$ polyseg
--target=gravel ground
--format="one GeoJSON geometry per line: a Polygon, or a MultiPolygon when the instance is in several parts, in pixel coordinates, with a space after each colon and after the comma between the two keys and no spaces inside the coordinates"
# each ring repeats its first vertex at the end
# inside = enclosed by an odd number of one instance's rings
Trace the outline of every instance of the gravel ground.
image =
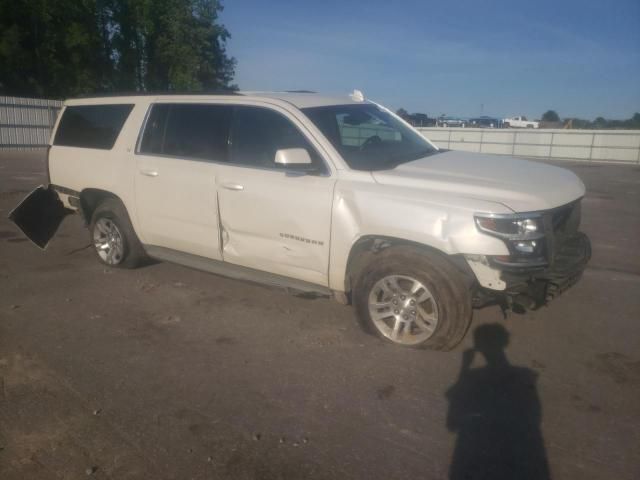
{"type": "Polygon", "coordinates": [[[0,476],[3,480],[68,478],[157,479],[412,479],[473,478],[640,479],[640,266],[640,166],[564,163],[584,180],[589,190],[583,204],[583,229],[591,236],[595,254],[581,282],[545,309],[504,317],[496,306],[475,311],[471,332],[460,347],[449,353],[407,350],[384,344],[359,330],[352,309],[327,300],[294,297],[283,291],[235,281],[168,264],[157,264],[129,272],[101,267],[88,246],[88,236],[77,216],[68,218],[45,253],[33,247],[6,218],[12,207],[45,178],[42,154],[6,152],[0,156],[0,476]]]}

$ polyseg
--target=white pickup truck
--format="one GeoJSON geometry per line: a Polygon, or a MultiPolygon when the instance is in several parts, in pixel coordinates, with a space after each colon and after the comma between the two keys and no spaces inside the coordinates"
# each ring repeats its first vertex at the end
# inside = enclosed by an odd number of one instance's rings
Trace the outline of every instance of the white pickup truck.
{"type": "Polygon", "coordinates": [[[535,121],[530,121],[524,116],[515,116],[515,117],[503,119],[504,128],[532,128],[536,129],[539,128],[539,122],[535,121]]]}
{"type": "Polygon", "coordinates": [[[67,101],[54,129],[48,156],[49,185],[35,190],[9,216],[38,245],[44,249],[65,215],[75,212],[84,217],[97,258],[110,267],[130,268],[143,265],[146,257],[169,261],[230,277],[262,282],[312,294],[331,296],[343,303],[353,303],[363,326],[383,339],[402,346],[450,349],[462,339],[471,321],[472,307],[494,301],[538,307],[577,281],[590,257],[589,239],[578,230],[584,185],[572,172],[552,166],[513,158],[440,150],[388,109],[357,96],[331,97],[308,93],[237,93],[218,95],[158,95],[90,98],[67,101]]]}

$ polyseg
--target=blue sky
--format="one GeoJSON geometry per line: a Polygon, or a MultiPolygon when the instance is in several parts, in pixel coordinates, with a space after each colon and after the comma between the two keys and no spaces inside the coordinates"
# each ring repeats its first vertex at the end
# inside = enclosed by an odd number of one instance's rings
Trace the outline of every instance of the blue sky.
{"type": "Polygon", "coordinates": [[[227,51],[238,60],[235,82],[244,90],[273,90],[306,89],[329,93],[347,93],[358,87],[369,98],[395,109],[403,107],[412,112],[425,112],[432,116],[441,115],[476,116],[482,112],[489,115],[510,115],[523,114],[538,118],[548,109],[555,109],[562,116],[628,118],[640,109],[640,0],[472,1],[327,0],[311,2],[304,0],[225,0],[221,19],[231,33],[227,51]]]}

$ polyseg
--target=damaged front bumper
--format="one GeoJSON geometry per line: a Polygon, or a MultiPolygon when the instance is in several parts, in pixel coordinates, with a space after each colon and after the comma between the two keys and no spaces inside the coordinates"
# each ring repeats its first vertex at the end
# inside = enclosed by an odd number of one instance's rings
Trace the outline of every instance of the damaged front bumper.
{"type": "MultiPolygon", "coordinates": [[[[591,244],[589,239],[583,232],[576,232],[558,242],[551,262],[544,266],[529,267],[524,265],[514,266],[506,266],[500,263],[492,261],[491,257],[485,257],[482,262],[486,277],[489,271],[494,277],[493,283],[481,285],[474,298],[474,305],[479,306],[489,303],[498,299],[502,300],[506,299],[508,304],[516,304],[526,308],[536,309],[544,305],[577,283],[591,257],[591,244]]],[[[473,269],[476,274],[478,269],[476,260],[476,265],[473,269]]]]}
{"type": "Polygon", "coordinates": [[[54,236],[65,217],[74,211],[65,207],[58,194],[52,186],[45,187],[39,186],[21,201],[10,213],[8,217],[35,245],[44,250],[54,236]]]}
{"type": "Polygon", "coordinates": [[[528,300],[531,307],[536,308],[545,304],[577,283],[581,277],[586,266],[591,257],[591,244],[589,239],[583,232],[578,232],[564,240],[557,250],[554,257],[553,262],[550,266],[539,271],[531,271],[515,269],[506,269],[502,271],[502,277],[506,284],[506,293],[512,297],[516,302],[521,304],[528,300]]]}

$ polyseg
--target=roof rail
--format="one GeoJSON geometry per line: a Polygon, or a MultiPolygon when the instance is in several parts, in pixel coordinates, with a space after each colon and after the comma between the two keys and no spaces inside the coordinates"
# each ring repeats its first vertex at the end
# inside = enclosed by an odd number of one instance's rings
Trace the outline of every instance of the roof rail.
{"type": "Polygon", "coordinates": [[[87,98],[103,98],[127,96],[160,96],[179,95],[192,96],[215,95],[243,95],[236,90],[221,90],[199,91],[168,91],[146,91],[142,92],[138,91],[120,92],[100,92],[78,95],[72,98],[86,99],[87,98]]]}

